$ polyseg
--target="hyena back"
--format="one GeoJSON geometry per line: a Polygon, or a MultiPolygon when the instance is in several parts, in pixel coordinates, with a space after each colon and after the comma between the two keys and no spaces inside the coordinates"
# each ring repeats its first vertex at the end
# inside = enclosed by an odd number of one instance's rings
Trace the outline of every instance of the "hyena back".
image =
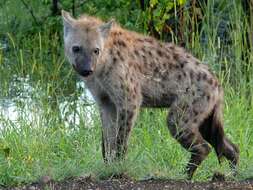
{"type": "Polygon", "coordinates": [[[190,179],[194,172],[203,160],[206,158],[210,151],[210,143],[214,148],[219,160],[224,156],[230,161],[232,168],[237,165],[239,157],[239,152],[237,146],[232,143],[224,134],[222,116],[222,112],[223,91],[217,80],[208,67],[183,49],[171,43],[163,43],[158,41],[151,37],[145,36],[122,28],[113,22],[104,23],[100,20],[96,18],[88,16],[84,16],[77,19],[72,18],[67,12],[63,11],[65,54],[74,68],[79,74],[85,82],[87,87],[93,95],[100,109],[102,124],[102,148],[103,156],[106,161],[112,161],[123,157],[126,152],[129,135],[137,116],[138,112],[141,107],[170,107],[167,119],[168,127],[172,136],[187,150],[192,154],[186,170],[190,179]]]}

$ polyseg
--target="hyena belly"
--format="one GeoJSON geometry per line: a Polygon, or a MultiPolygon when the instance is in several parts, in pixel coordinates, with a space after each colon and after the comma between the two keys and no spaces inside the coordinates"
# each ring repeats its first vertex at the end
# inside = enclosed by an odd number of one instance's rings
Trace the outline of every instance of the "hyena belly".
{"type": "Polygon", "coordinates": [[[147,81],[144,85],[143,83],[142,92],[142,107],[160,108],[165,107],[169,107],[171,106],[173,102],[175,102],[178,97],[178,95],[174,92],[171,91],[167,89],[163,89],[163,84],[153,81],[147,81]],[[151,87],[150,85],[151,83],[151,87]]]}

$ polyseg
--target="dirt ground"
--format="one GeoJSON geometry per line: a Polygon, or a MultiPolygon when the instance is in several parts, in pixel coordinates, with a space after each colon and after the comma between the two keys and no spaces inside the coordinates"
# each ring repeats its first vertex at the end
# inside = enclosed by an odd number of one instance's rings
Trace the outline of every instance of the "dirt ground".
{"type": "Polygon", "coordinates": [[[4,190],[65,190],[145,190],[160,190],[158,189],[167,190],[253,190],[253,179],[242,181],[226,181],[221,177],[215,178],[211,181],[207,182],[198,182],[182,181],[168,180],[170,179],[165,180],[153,179],[138,181],[132,180],[128,178],[124,177],[119,179],[95,180],[90,177],[83,177],[67,179],[61,182],[52,181],[49,177],[45,176],[40,181],[27,186],[8,188],[1,188],[4,190]]]}

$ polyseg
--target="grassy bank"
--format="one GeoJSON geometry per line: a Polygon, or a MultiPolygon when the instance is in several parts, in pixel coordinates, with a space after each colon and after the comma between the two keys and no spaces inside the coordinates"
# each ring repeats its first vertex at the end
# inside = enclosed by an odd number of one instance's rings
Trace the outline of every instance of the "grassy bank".
{"type": "MultiPolygon", "coordinates": [[[[106,166],[102,161],[100,142],[101,133],[100,129],[101,125],[96,108],[88,99],[80,82],[63,56],[62,37],[56,26],[37,28],[28,32],[23,25],[16,27],[23,30],[13,31],[11,23],[11,11],[16,7],[9,8],[1,7],[2,14],[9,13],[8,17],[1,21],[0,46],[0,185],[15,185],[21,183],[34,181],[44,175],[48,175],[57,180],[70,176],[89,175],[101,178],[117,173],[123,172],[138,179],[146,178],[151,176],[181,179],[185,178],[183,169],[189,158],[189,154],[171,137],[165,123],[167,110],[142,110],[131,136],[127,158],[123,163],[106,166]]],[[[241,157],[238,176],[234,179],[239,180],[253,177],[253,56],[247,44],[246,31],[250,31],[247,20],[237,0],[223,5],[221,0],[219,5],[210,3],[206,6],[199,32],[191,33],[185,29],[186,43],[186,48],[212,68],[218,76],[225,89],[225,130],[231,140],[240,146],[241,157]],[[220,30],[225,26],[225,33],[220,30]]],[[[125,27],[144,32],[141,13],[125,0],[113,7],[98,8],[94,2],[89,2],[85,4],[82,11],[100,16],[104,18],[121,16],[118,21],[125,27]],[[105,14],[110,10],[110,15],[105,14]],[[125,11],[120,9],[130,9],[125,11]]],[[[213,151],[197,171],[194,180],[206,180],[216,171],[220,171],[232,178],[227,162],[221,168],[213,151]]],[[[25,23],[29,21],[30,15],[21,11],[23,16],[18,17],[25,23]]],[[[61,25],[60,17],[51,22],[61,25]]]]}

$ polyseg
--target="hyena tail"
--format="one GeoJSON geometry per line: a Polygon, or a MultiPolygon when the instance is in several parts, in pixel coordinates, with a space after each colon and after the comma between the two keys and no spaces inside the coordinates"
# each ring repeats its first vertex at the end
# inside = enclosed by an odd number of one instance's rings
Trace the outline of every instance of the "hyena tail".
{"type": "Polygon", "coordinates": [[[239,148],[234,144],[225,136],[223,126],[221,104],[217,104],[219,105],[215,105],[213,112],[212,124],[211,129],[212,127],[212,145],[215,149],[219,161],[221,164],[221,158],[224,157],[230,161],[231,167],[236,168],[234,167],[238,164],[239,158],[239,148]]]}
{"type": "Polygon", "coordinates": [[[230,164],[230,166],[234,169],[235,169],[237,164],[238,164],[239,158],[239,151],[238,147],[229,140],[225,135],[223,127],[222,110],[222,100],[218,101],[213,110],[211,114],[205,120],[199,129],[204,139],[211,144],[214,148],[220,164],[221,162],[221,158],[224,157],[229,160],[230,164]]]}

